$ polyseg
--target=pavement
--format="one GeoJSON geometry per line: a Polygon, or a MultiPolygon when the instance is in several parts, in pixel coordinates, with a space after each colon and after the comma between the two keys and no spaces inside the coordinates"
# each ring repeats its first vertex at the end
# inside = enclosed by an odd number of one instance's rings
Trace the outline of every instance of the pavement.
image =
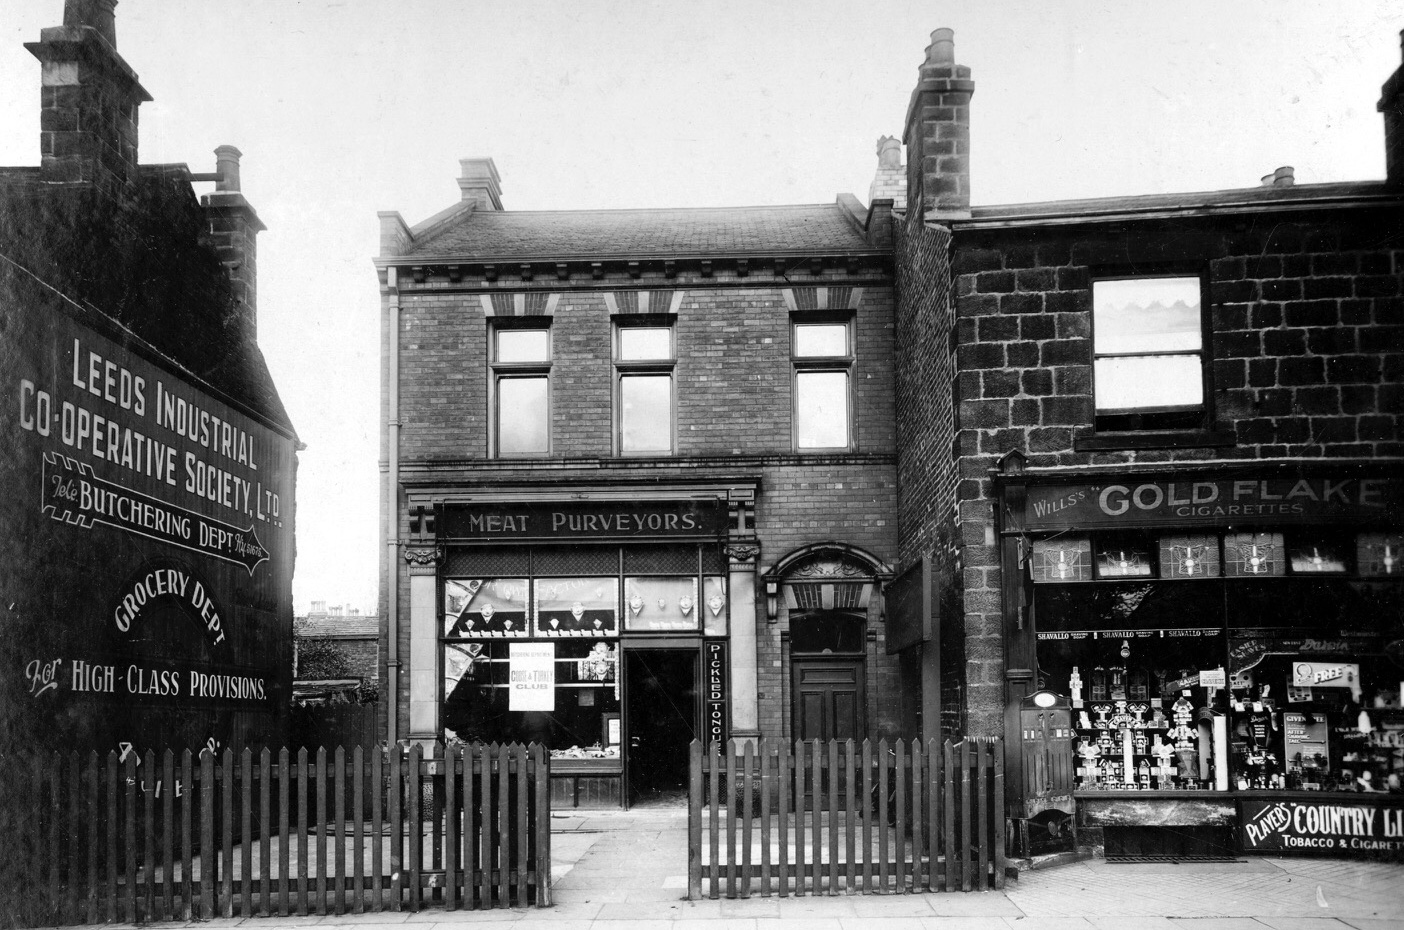
{"type": "MultiPolygon", "coordinates": [[[[1329,859],[1248,857],[1242,862],[1191,864],[1112,864],[1097,858],[1024,872],[1002,891],[879,895],[775,897],[686,901],[686,809],[673,806],[624,810],[553,813],[553,907],[447,912],[441,909],[316,917],[219,919],[197,922],[204,928],[249,925],[247,930],[274,930],[312,925],[370,930],[383,927],[482,924],[488,930],[510,924],[514,930],[942,930],[1320,930],[1404,930],[1404,864],[1329,859]]],[[[142,925],[146,928],[195,926],[176,922],[142,925]]]]}

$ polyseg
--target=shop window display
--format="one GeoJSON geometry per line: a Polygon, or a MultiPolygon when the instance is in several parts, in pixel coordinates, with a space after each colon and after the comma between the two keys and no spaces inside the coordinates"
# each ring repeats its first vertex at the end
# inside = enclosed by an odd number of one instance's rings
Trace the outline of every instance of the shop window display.
{"type": "Polygon", "coordinates": [[[707,609],[698,603],[698,585],[696,576],[686,577],[625,577],[624,582],[625,612],[624,619],[626,629],[634,631],[664,632],[669,631],[693,631],[698,630],[701,614],[707,609]]]}
{"type": "Polygon", "coordinates": [[[617,725],[611,734],[610,719],[618,721],[620,705],[617,666],[617,644],[603,641],[589,642],[576,639],[550,644],[554,652],[554,679],[550,710],[513,711],[511,703],[512,662],[510,642],[444,642],[444,735],[464,741],[499,742],[540,742],[552,750],[553,757],[576,758],[618,758],[617,725]]]}
{"type": "Polygon", "coordinates": [[[1295,790],[1399,792],[1404,771],[1404,711],[1400,708],[1404,676],[1404,586],[1373,567],[1382,563],[1376,552],[1397,547],[1397,536],[1313,532],[1185,534],[1140,538],[1123,534],[1035,541],[1030,551],[1040,675],[1044,686],[1069,695],[1072,702],[1078,790],[1295,790]]]}

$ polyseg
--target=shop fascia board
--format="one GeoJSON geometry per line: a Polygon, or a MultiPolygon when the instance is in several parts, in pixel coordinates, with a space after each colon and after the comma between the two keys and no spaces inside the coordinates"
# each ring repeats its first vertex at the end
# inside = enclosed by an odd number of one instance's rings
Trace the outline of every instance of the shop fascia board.
{"type": "Polygon", "coordinates": [[[762,482],[759,477],[748,477],[721,482],[714,480],[696,484],[677,483],[653,484],[565,485],[479,488],[465,488],[460,485],[426,484],[418,485],[404,484],[407,494],[407,503],[409,507],[439,504],[527,503],[536,502],[548,503],[567,501],[609,501],[632,502],[642,500],[754,500],[762,482]]]}
{"type": "Polygon", "coordinates": [[[1262,477],[1266,476],[1377,473],[1398,474],[1397,469],[1404,465],[1404,457],[1383,457],[1370,459],[1307,458],[1284,460],[1206,459],[1175,463],[1141,463],[1118,465],[1086,465],[1028,466],[1021,472],[990,470],[990,474],[996,483],[1038,484],[1064,481],[1070,478],[1090,480],[1131,476],[1189,478],[1211,476],[1221,479],[1262,477]]]}

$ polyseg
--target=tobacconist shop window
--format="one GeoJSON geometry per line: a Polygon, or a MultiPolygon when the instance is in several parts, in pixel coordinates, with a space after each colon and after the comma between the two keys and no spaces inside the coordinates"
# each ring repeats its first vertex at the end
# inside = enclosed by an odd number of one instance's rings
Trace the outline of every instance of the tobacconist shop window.
{"type": "Polygon", "coordinates": [[[792,321],[793,409],[793,436],[796,450],[846,450],[852,447],[851,400],[851,381],[854,362],[851,313],[796,314],[792,321]]]}
{"type": "Polygon", "coordinates": [[[676,348],[671,317],[646,317],[626,322],[615,321],[616,419],[617,443],[620,454],[671,454],[674,450],[674,425],[676,348]]]}
{"type": "Polygon", "coordinates": [[[1207,385],[1202,279],[1196,275],[1100,279],[1092,284],[1096,431],[1203,430],[1208,424],[1207,385]]]}
{"type": "Polygon", "coordinates": [[[501,320],[490,325],[492,433],[494,454],[498,457],[543,456],[550,454],[550,397],[551,331],[547,320],[501,320]]]}

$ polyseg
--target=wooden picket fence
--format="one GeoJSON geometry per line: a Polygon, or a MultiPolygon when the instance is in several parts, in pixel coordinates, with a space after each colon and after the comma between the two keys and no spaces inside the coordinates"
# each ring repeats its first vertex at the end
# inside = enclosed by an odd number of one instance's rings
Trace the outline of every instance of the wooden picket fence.
{"type": "Polygon", "coordinates": [[[689,802],[689,899],[721,897],[862,894],[998,889],[1004,886],[1006,866],[1003,755],[999,739],[966,740],[958,743],[865,741],[786,742],[761,739],[758,744],[729,742],[723,756],[720,744],[692,742],[689,802]]]}
{"type": "Polygon", "coordinates": [[[539,745],[454,745],[425,756],[419,748],[281,752],[146,754],[145,758],[70,754],[5,760],[7,790],[25,805],[9,814],[8,854],[0,854],[0,882],[8,891],[0,905],[0,925],[45,925],[352,913],[440,906],[449,909],[550,905],[549,754],[539,745]]]}

